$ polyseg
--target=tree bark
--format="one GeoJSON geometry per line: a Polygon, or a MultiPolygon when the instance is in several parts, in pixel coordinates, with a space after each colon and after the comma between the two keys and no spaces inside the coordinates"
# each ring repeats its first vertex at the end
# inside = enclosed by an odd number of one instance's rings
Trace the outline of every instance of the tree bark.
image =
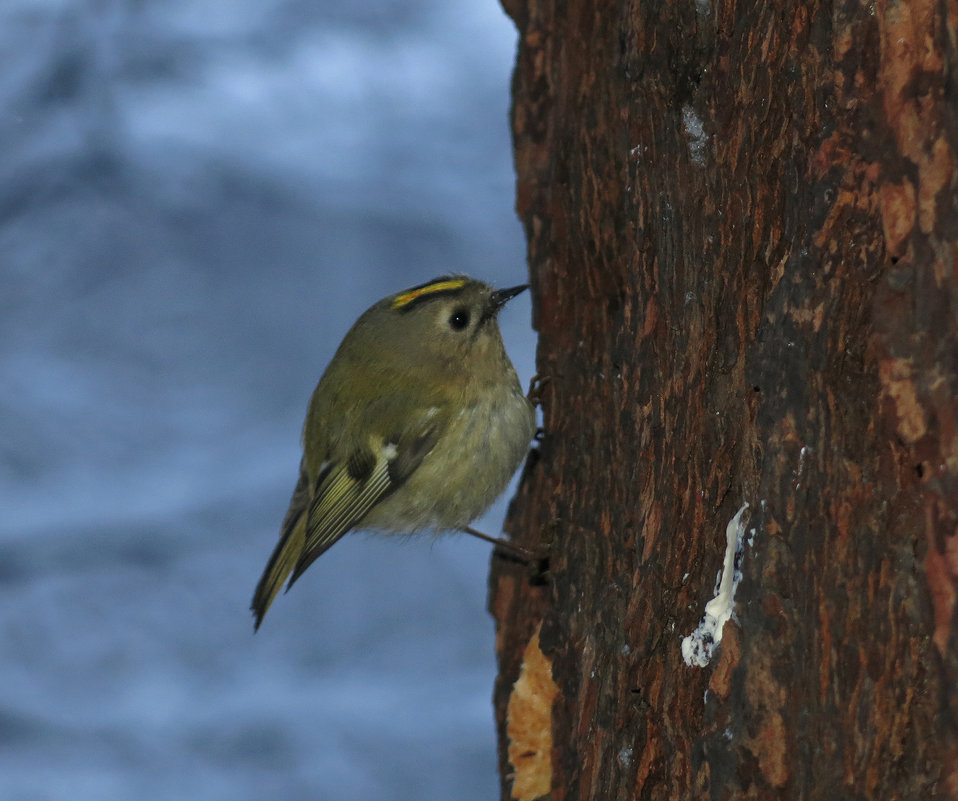
{"type": "Polygon", "coordinates": [[[520,543],[548,548],[549,571],[543,578],[506,559],[494,559],[490,594],[500,669],[495,691],[504,799],[905,799],[958,798],[958,189],[958,2],[822,2],[502,0],[520,33],[513,106],[518,212],[526,228],[542,389],[543,437],[527,466],[506,527],[520,543]],[[747,501],[733,616],[704,668],[683,660],[682,642],[702,621],[726,553],[726,525],[747,501]]]}

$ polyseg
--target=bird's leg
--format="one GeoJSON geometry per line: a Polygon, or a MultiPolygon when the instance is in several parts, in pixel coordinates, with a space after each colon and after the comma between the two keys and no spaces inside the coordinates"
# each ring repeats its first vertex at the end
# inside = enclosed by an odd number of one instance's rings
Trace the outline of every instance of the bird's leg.
{"type": "Polygon", "coordinates": [[[525,563],[535,563],[540,561],[544,558],[543,555],[533,550],[507,539],[493,537],[485,534],[468,526],[464,526],[460,529],[468,534],[490,543],[508,552],[516,558],[525,563]]]}
{"type": "Polygon", "coordinates": [[[534,406],[540,406],[542,398],[543,388],[550,380],[549,376],[542,376],[535,374],[531,379],[527,397],[530,403],[534,406]]]}

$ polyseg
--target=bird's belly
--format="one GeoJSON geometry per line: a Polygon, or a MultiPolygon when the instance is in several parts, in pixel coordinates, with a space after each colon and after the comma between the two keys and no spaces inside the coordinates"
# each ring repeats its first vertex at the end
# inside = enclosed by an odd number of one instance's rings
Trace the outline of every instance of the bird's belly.
{"type": "Polygon", "coordinates": [[[398,491],[375,506],[359,526],[391,531],[412,531],[429,528],[440,529],[459,529],[481,515],[503,491],[526,453],[535,430],[535,412],[517,384],[514,392],[489,392],[456,417],[433,449],[398,491]]]}

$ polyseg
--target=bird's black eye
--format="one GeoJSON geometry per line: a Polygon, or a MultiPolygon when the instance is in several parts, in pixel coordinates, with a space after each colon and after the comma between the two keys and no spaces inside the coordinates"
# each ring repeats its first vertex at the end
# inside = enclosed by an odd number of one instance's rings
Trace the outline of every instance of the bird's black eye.
{"type": "Polygon", "coordinates": [[[456,308],[449,318],[449,325],[455,330],[460,331],[464,329],[469,325],[470,319],[469,312],[464,308],[456,308]]]}

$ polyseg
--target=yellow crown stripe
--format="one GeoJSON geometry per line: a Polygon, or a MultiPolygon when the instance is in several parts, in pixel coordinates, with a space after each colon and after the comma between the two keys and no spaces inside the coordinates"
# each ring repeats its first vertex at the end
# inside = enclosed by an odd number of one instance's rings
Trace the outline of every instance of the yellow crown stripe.
{"type": "Polygon", "coordinates": [[[433,293],[450,291],[461,289],[466,283],[465,279],[451,279],[449,280],[443,280],[409,290],[398,295],[394,298],[391,304],[391,309],[398,310],[421,297],[433,293]]]}

